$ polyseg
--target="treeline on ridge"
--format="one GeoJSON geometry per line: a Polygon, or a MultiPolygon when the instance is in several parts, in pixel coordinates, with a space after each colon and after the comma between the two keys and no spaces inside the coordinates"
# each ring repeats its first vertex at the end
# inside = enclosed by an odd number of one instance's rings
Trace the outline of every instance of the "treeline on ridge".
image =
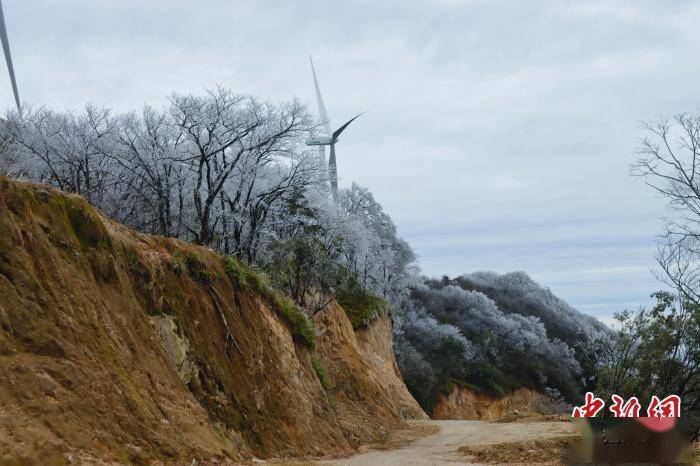
{"type": "Polygon", "coordinates": [[[580,313],[520,272],[502,275],[480,272],[451,279],[427,280],[415,286],[403,304],[405,315],[397,330],[397,356],[406,382],[413,394],[426,409],[430,410],[440,395],[445,395],[455,386],[468,386],[498,398],[520,387],[529,387],[559,400],[576,401],[582,391],[595,385],[595,346],[609,335],[604,325],[593,318],[580,313]]]}

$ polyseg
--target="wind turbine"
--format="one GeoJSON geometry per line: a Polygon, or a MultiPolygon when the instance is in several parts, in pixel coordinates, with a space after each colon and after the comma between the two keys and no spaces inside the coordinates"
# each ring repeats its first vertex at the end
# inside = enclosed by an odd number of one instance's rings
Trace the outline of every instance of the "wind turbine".
{"type": "Polygon", "coordinates": [[[20,102],[17,86],[14,70],[10,49],[8,37],[1,0],[0,1],[0,41],[1,41],[13,90],[16,105],[21,117],[22,112],[20,102]]]}
{"type": "Polygon", "coordinates": [[[319,146],[319,159],[321,166],[325,168],[325,146],[330,146],[330,155],[328,163],[328,167],[329,175],[333,196],[337,195],[338,188],[337,167],[335,145],[338,141],[341,134],[355,119],[359,117],[362,113],[355,116],[336,130],[332,131],[331,125],[320,90],[312,58],[310,57],[311,68],[313,77],[318,106],[319,118],[323,132],[319,134],[307,141],[307,145],[312,146],[314,145],[319,146]]]}

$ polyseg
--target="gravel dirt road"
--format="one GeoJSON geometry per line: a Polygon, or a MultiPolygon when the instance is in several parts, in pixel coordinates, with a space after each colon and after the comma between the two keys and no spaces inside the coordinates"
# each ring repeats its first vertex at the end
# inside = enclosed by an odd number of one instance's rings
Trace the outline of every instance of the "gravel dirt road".
{"type": "Polygon", "coordinates": [[[346,466],[407,465],[440,465],[473,464],[457,452],[460,447],[465,446],[484,445],[550,438],[574,433],[573,426],[565,422],[525,422],[497,423],[482,421],[412,421],[413,425],[430,424],[438,426],[439,432],[420,439],[402,448],[394,450],[374,450],[361,453],[349,458],[323,461],[315,464],[346,466]]]}

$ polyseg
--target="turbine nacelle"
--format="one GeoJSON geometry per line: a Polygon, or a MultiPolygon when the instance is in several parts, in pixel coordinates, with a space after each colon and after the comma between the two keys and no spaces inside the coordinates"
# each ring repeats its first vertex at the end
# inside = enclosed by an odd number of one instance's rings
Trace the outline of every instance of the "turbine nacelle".
{"type": "Polygon", "coordinates": [[[339,137],[344,130],[356,119],[364,113],[364,112],[357,115],[351,119],[335,131],[329,136],[325,134],[321,134],[313,137],[305,143],[311,147],[315,145],[318,146],[333,145],[339,141],[339,137]]]}
{"type": "Polygon", "coordinates": [[[306,142],[306,145],[311,146],[323,146],[332,144],[335,141],[332,141],[331,137],[326,135],[319,135],[314,137],[306,142]]]}

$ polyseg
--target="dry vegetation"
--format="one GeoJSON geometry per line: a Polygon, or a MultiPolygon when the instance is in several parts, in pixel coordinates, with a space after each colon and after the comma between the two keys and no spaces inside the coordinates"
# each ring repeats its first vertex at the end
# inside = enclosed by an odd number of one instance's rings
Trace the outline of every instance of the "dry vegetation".
{"type": "MultiPolygon", "coordinates": [[[[571,443],[580,440],[580,436],[558,436],[550,439],[503,443],[499,444],[479,446],[466,446],[459,449],[460,453],[471,461],[490,464],[540,464],[553,465],[564,464],[567,448],[571,443]]],[[[691,448],[690,457],[682,460],[691,464],[700,464],[700,443],[696,443],[691,448]]]]}
{"type": "Polygon", "coordinates": [[[461,454],[476,462],[494,464],[562,464],[565,456],[567,446],[578,437],[574,436],[560,436],[549,439],[513,442],[481,446],[466,446],[459,449],[461,454]]]}

